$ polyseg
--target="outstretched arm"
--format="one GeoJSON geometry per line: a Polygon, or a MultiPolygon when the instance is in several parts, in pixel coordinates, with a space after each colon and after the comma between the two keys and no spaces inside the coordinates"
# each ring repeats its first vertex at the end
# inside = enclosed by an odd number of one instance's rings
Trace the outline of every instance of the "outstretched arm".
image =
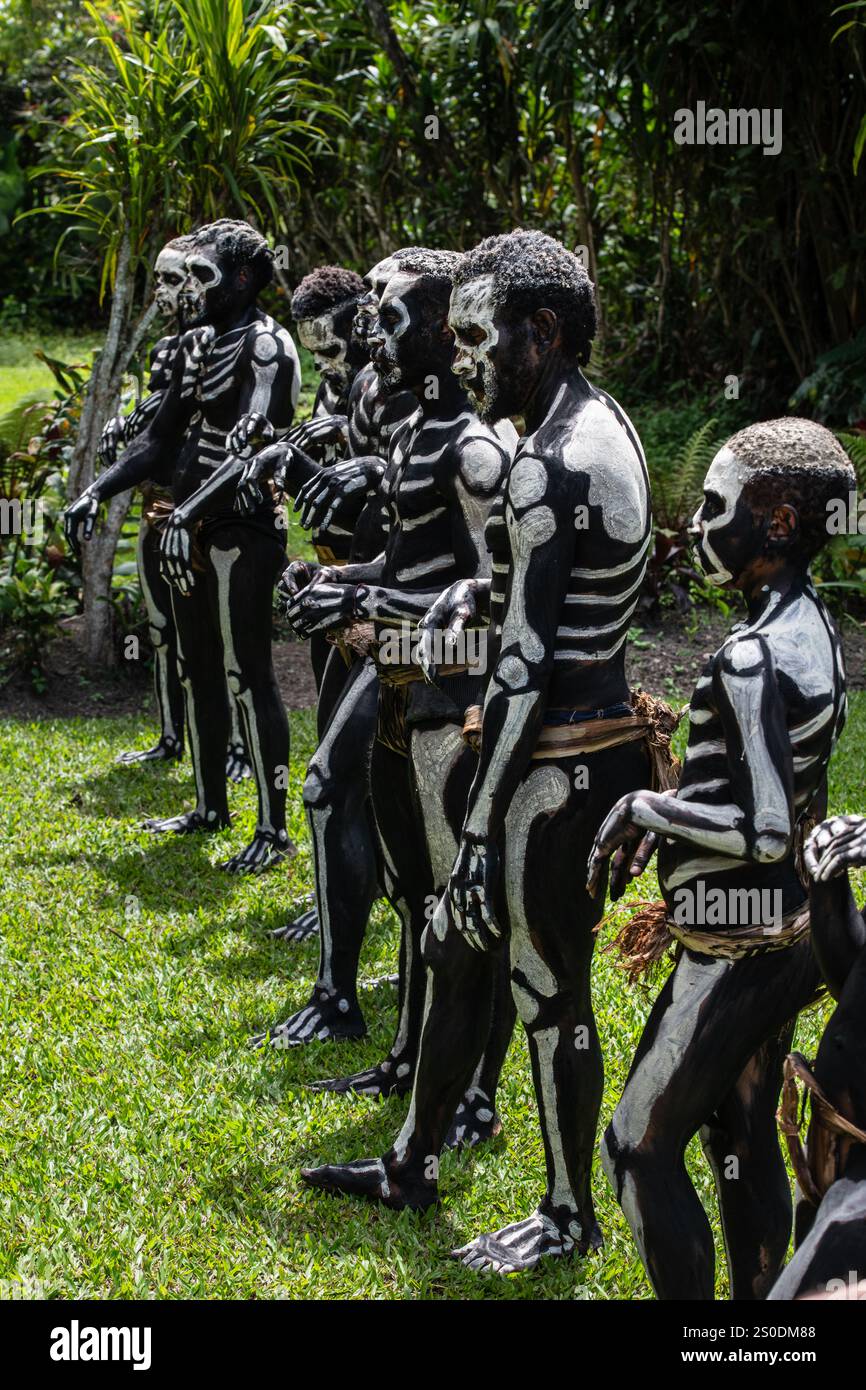
{"type": "Polygon", "coordinates": [[[784,707],[770,650],[762,637],[753,633],[725,646],[717,656],[713,676],[713,691],[724,732],[732,795],[729,804],[717,805],[642,790],[620,799],[600,828],[590,857],[588,886],[593,893],[600,888],[605,859],[619,846],[637,842],[647,830],[694,846],[699,849],[756,863],[778,862],[790,852],[795,821],[793,794],[794,771],[784,707]]]}

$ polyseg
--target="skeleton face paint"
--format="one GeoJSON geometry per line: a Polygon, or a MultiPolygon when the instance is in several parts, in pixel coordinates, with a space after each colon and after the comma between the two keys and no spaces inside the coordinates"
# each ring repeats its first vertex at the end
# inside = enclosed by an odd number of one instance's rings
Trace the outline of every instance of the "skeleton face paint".
{"type": "Polygon", "coordinates": [[[744,486],[751,474],[725,445],[713,459],[704,481],[704,501],[694,516],[690,532],[696,539],[697,556],[709,582],[723,587],[739,576],[748,562],[760,552],[764,537],[743,495],[744,486]]]}
{"type": "Polygon", "coordinates": [[[178,313],[180,291],[185,277],[185,252],[169,242],[159,253],[154,268],[154,299],[159,313],[167,318],[175,318],[178,313]]]}
{"type": "Polygon", "coordinates": [[[298,321],[298,335],[302,344],[313,356],[316,369],[322,379],[339,391],[349,385],[355,373],[355,369],[348,361],[350,343],[348,337],[339,331],[334,310],[313,319],[298,321]]]}
{"type": "Polygon", "coordinates": [[[224,273],[214,247],[208,244],[197,248],[185,258],[186,275],[179,296],[179,307],[187,327],[195,327],[211,321],[224,307],[228,297],[227,287],[223,287],[224,273]]]}
{"type": "Polygon", "coordinates": [[[378,300],[381,300],[390,279],[398,273],[399,267],[397,262],[393,257],[389,256],[384,258],[379,262],[363,277],[365,283],[378,300]]]}
{"type": "Polygon", "coordinates": [[[449,310],[449,324],[456,338],[451,369],[474,399],[482,412],[489,406],[496,394],[496,374],[492,359],[499,339],[499,330],[494,321],[495,312],[491,294],[493,275],[485,275],[461,285],[452,292],[449,310]]]}
{"type": "Polygon", "coordinates": [[[378,313],[367,339],[371,360],[384,386],[392,391],[415,384],[419,380],[424,364],[424,353],[420,342],[424,339],[421,308],[412,292],[417,279],[415,275],[398,273],[388,283],[382,295],[378,313]]]}
{"type": "Polygon", "coordinates": [[[366,341],[370,331],[374,325],[379,305],[379,301],[391,277],[398,272],[397,262],[390,256],[377,263],[363,278],[368,292],[358,300],[353,327],[354,336],[362,342],[366,341]]]}
{"type": "Polygon", "coordinates": [[[489,423],[520,414],[534,382],[534,371],[529,352],[529,336],[522,325],[510,326],[492,297],[493,275],[489,274],[463,284],[452,292],[448,321],[456,340],[450,368],[472,397],[482,420],[489,423]]]}

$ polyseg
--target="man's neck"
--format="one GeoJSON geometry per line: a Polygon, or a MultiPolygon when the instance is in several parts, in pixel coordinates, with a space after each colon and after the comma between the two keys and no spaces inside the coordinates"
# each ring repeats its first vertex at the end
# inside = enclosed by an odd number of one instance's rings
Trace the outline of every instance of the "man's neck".
{"type": "Polygon", "coordinates": [[[429,398],[427,392],[427,381],[412,389],[412,393],[417,398],[423,421],[444,420],[452,419],[470,409],[469,401],[465,391],[450,371],[450,365],[434,374],[439,384],[439,390],[435,398],[429,398]]]}
{"type": "Polygon", "coordinates": [[[795,590],[803,590],[809,572],[800,566],[784,561],[763,569],[741,587],[745,600],[750,621],[756,621],[762,614],[773,595],[783,597],[795,590]]]}
{"type": "Polygon", "coordinates": [[[577,363],[570,359],[564,359],[560,353],[551,353],[543,365],[538,381],[524,408],[523,416],[526,433],[531,433],[538,429],[549,416],[558,397],[564,388],[576,396],[582,397],[588,394],[589,386],[577,363]]]}
{"type": "Polygon", "coordinates": [[[232,331],[249,325],[255,318],[257,312],[255,302],[233,311],[212,321],[216,337],[221,337],[232,331]]]}

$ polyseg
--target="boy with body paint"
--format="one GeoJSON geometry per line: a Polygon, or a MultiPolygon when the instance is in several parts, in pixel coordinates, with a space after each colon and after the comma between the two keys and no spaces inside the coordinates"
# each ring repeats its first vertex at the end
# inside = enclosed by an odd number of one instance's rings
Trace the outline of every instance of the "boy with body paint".
{"type": "Polygon", "coordinates": [[[679,942],[677,962],[654,1005],[602,1149],[603,1163],[631,1227],[653,1286],[661,1299],[712,1299],[715,1257],[709,1221],[685,1168],[684,1149],[698,1130],[716,1177],[733,1299],[763,1299],[781,1268],[791,1231],[791,1197],[773,1118],[797,1013],[817,996],[821,977],[809,944],[807,894],[797,863],[798,836],[825,789],[827,765],[846,716],[845,678],[839,635],[811,580],[808,563],[827,541],[827,503],[855,486],[854,471],[841,446],[823,425],[789,418],[752,426],[733,436],[712,462],[692,529],[700,562],[712,584],[743,593],[748,611],[707,664],[691,697],[687,753],[675,796],[638,791],[620,799],[598,832],[589,863],[589,889],[601,894],[607,858],[613,854],[611,897],[620,897],[630,874],[640,873],[657,845],[659,879],[667,915],[660,938],[679,942]],[[696,897],[702,880],[729,897],[752,889],[780,896],[781,921],[734,925],[678,922],[673,907],[684,891],[696,897]]]}

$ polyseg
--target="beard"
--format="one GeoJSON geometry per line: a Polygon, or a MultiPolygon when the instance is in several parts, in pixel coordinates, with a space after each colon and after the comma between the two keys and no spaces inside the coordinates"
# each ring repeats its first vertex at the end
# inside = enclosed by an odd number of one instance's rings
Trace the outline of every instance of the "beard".
{"type": "Polygon", "coordinates": [[[394,392],[402,386],[402,373],[399,364],[386,354],[377,352],[371,357],[371,362],[382,386],[389,392],[394,392]]]}
{"type": "Polygon", "coordinates": [[[483,361],[476,375],[468,389],[475,402],[476,410],[483,424],[491,424],[521,414],[526,393],[527,374],[525,368],[525,360],[522,355],[517,361],[513,357],[509,363],[500,363],[498,371],[489,360],[483,361]]]}
{"type": "Polygon", "coordinates": [[[233,295],[221,286],[217,286],[194,295],[184,294],[179,295],[179,312],[186,328],[193,328],[206,325],[228,314],[233,305],[233,295]]]}

